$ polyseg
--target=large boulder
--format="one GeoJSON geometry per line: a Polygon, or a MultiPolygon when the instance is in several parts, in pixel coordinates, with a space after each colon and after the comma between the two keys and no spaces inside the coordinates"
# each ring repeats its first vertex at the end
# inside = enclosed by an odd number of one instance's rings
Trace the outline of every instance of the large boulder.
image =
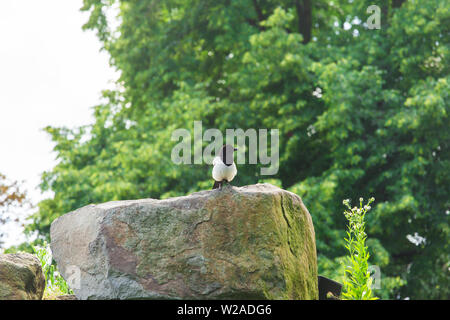
{"type": "Polygon", "coordinates": [[[0,254],[0,300],[38,300],[42,299],[43,294],[45,287],[45,280],[39,259],[35,256],[27,253],[18,253],[14,254],[0,254]]]}
{"type": "Polygon", "coordinates": [[[297,195],[268,184],[258,184],[239,188],[225,185],[221,190],[203,191],[186,196],[162,200],[148,199],[128,201],[117,201],[87,206],[62,216],[51,224],[51,246],[54,257],[63,276],[78,284],[71,288],[79,299],[318,299],[315,235],[310,214],[297,195]]]}

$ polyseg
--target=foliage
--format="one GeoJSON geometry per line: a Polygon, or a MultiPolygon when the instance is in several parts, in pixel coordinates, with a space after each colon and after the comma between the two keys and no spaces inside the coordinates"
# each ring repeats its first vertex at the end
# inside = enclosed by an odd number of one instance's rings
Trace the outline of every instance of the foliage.
{"type": "Polygon", "coordinates": [[[52,257],[52,253],[50,247],[46,242],[43,247],[33,246],[34,253],[35,253],[41,263],[42,269],[45,277],[46,285],[43,298],[47,300],[51,300],[60,295],[73,294],[72,290],[68,286],[65,280],[57,270],[56,266],[53,261],[52,257]]]}
{"type": "Polygon", "coordinates": [[[48,239],[50,223],[58,216],[88,204],[120,199],[157,198],[180,195],[210,187],[210,168],[206,165],[175,165],[170,159],[172,147],[171,134],[176,127],[192,130],[193,120],[202,120],[204,129],[213,128],[276,128],[280,130],[280,169],[276,177],[259,176],[259,165],[240,166],[234,184],[245,185],[269,178],[280,180],[282,186],[300,195],[311,213],[315,225],[320,274],[333,274],[344,256],[345,217],[339,213],[340,198],[374,194],[379,203],[368,218],[367,234],[372,263],[379,265],[383,274],[379,296],[385,298],[449,299],[449,272],[449,150],[450,132],[448,124],[450,82],[449,62],[450,9],[443,0],[416,1],[381,0],[381,29],[368,29],[366,9],[372,1],[324,0],[162,1],[84,0],[83,10],[91,15],[84,29],[94,30],[111,56],[111,63],[121,74],[116,90],[104,91],[104,104],[94,107],[95,123],[77,129],[46,127],[54,142],[59,163],[42,177],[41,189],[54,191],[54,196],[41,202],[27,230],[48,239]],[[120,25],[114,30],[108,21],[112,8],[116,8],[120,25]]]}
{"type": "Polygon", "coordinates": [[[348,200],[343,201],[349,210],[344,211],[345,216],[348,221],[348,227],[346,241],[346,248],[349,254],[347,258],[345,272],[345,279],[343,287],[342,298],[349,300],[372,300],[377,299],[373,296],[372,289],[372,279],[370,274],[368,261],[370,256],[366,244],[367,235],[365,232],[365,214],[371,209],[370,204],[374,201],[374,197],[370,199],[367,204],[363,206],[363,198],[360,198],[360,207],[351,207],[348,200]]]}
{"type": "Polygon", "coordinates": [[[33,246],[33,245],[37,244],[34,242],[43,242],[42,240],[38,240],[36,241],[28,242],[24,242],[17,245],[14,245],[4,249],[4,253],[7,254],[17,253],[21,252],[25,252],[33,254],[34,253],[33,246]]]}
{"type": "MultiPolygon", "coordinates": [[[[5,224],[12,218],[8,215],[8,211],[13,207],[18,207],[23,206],[26,202],[26,194],[24,191],[20,190],[19,183],[15,181],[9,181],[4,175],[0,173],[0,226],[5,224]]],[[[0,229],[0,246],[1,248],[3,234],[0,229]]]]}

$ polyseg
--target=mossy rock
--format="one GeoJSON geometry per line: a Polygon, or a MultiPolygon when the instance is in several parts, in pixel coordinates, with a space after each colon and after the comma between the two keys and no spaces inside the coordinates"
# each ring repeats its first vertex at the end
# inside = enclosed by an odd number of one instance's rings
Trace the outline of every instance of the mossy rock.
{"type": "Polygon", "coordinates": [[[203,191],[186,196],[161,200],[148,199],[129,201],[119,201],[87,206],[63,216],[54,221],[51,228],[52,251],[64,278],[73,277],[74,266],[79,272],[79,282],[77,288],[72,288],[79,299],[318,299],[316,250],[314,230],[310,214],[297,195],[268,184],[258,184],[239,188],[225,185],[221,190],[203,191]]]}
{"type": "Polygon", "coordinates": [[[26,253],[17,253],[13,254],[0,254],[0,300],[38,300],[42,299],[43,294],[45,287],[45,280],[39,260],[36,256],[26,253]]]}

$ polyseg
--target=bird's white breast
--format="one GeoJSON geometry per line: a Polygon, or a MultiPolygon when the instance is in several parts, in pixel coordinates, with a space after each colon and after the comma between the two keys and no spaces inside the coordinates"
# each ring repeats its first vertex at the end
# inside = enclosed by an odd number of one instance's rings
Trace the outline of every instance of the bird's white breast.
{"type": "Polygon", "coordinates": [[[229,166],[225,165],[220,158],[221,157],[216,157],[213,161],[214,166],[212,171],[212,175],[214,180],[217,181],[227,180],[228,182],[232,181],[237,173],[237,169],[235,163],[234,163],[229,166]]]}

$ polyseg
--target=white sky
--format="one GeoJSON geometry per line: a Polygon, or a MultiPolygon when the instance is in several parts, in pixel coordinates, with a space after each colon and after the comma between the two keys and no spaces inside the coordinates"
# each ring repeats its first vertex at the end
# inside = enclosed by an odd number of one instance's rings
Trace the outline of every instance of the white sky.
{"type": "MultiPolygon", "coordinates": [[[[93,32],[82,32],[81,27],[87,21],[88,15],[79,11],[82,5],[82,0],[0,0],[0,171],[12,180],[25,180],[24,185],[31,199],[35,204],[44,197],[37,188],[41,173],[52,168],[55,164],[55,155],[52,151],[53,145],[49,137],[42,129],[47,126],[66,126],[73,127],[93,122],[91,108],[100,102],[100,91],[111,87],[111,80],[117,78],[116,72],[109,66],[107,53],[100,51],[100,43],[93,32]]],[[[22,230],[10,224],[5,246],[23,241],[22,230]]]]}

